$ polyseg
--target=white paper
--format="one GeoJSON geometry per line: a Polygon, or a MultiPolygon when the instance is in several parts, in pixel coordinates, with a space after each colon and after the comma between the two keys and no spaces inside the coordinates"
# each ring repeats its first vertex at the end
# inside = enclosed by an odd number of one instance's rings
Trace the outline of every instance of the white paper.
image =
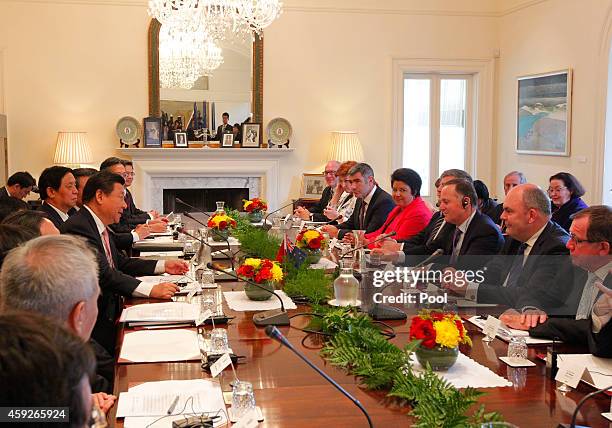
{"type": "Polygon", "coordinates": [[[586,367],[582,364],[565,363],[564,365],[560,366],[558,371],[555,377],[555,380],[559,381],[571,387],[572,388],[576,388],[582,377],[586,367]]]}
{"type": "Polygon", "coordinates": [[[311,269],[335,269],[338,265],[334,262],[326,258],[322,257],[316,264],[312,264],[308,267],[311,269]]]}
{"type": "Polygon", "coordinates": [[[212,246],[218,246],[227,248],[227,245],[229,240],[230,247],[239,246],[240,244],[239,240],[233,236],[229,236],[227,242],[226,240],[218,241],[214,241],[211,236],[216,234],[215,233],[211,231],[207,240],[208,243],[212,246]]]}
{"type": "Polygon", "coordinates": [[[210,367],[211,376],[214,378],[228,366],[231,364],[231,358],[229,354],[225,353],[213,364],[210,367]]]}
{"type": "MultiPolygon", "coordinates": [[[[511,329],[507,327],[500,327],[497,333],[497,337],[507,342],[509,342],[512,336],[521,336],[525,337],[527,345],[536,345],[553,343],[553,340],[536,338],[530,337],[528,331],[521,330],[511,329]]],[[[485,320],[481,320],[479,316],[472,316],[467,320],[481,329],[485,326],[485,320]]],[[[556,341],[557,344],[562,342],[556,341]]]]}
{"type": "MultiPolygon", "coordinates": [[[[232,292],[224,292],[223,294],[230,309],[237,311],[260,311],[280,308],[280,303],[278,299],[272,295],[270,299],[263,301],[251,301],[246,295],[244,291],[234,291],[232,292]]],[[[296,309],[297,307],[289,297],[281,290],[276,290],[275,292],[282,298],[285,309],[296,309]]]]}
{"type": "Polygon", "coordinates": [[[197,318],[199,314],[199,304],[183,302],[165,302],[161,303],[155,303],[135,305],[123,309],[120,318],[120,322],[146,321],[165,322],[189,321],[194,322],[197,318]]]}
{"type": "Polygon", "coordinates": [[[490,315],[489,315],[486,320],[485,324],[482,329],[483,333],[488,337],[492,338],[496,337],[498,331],[501,324],[500,320],[490,315]]]}
{"type": "Polygon", "coordinates": [[[610,385],[610,380],[612,377],[612,359],[609,359],[596,357],[590,354],[558,354],[558,364],[560,368],[565,364],[583,365],[587,368],[582,378],[582,380],[598,389],[602,389],[610,385]]]}
{"type": "MultiPolygon", "coordinates": [[[[443,378],[457,388],[462,388],[471,387],[476,388],[503,387],[512,386],[511,382],[504,378],[499,376],[488,368],[482,365],[463,354],[459,353],[456,363],[446,371],[435,372],[439,377],[443,378]]],[[[416,361],[414,354],[410,357],[413,361],[413,369],[416,373],[424,371],[423,367],[416,361]]]]}
{"type": "MultiPolygon", "coordinates": [[[[152,428],[171,428],[172,421],[191,416],[205,412],[211,415],[218,415],[222,417],[215,422],[215,427],[225,425],[227,421],[226,407],[223,398],[219,382],[201,379],[194,380],[149,382],[130,388],[128,394],[151,394],[169,395],[173,397],[179,396],[179,401],[175,409],[175,416],[167,416],[165,412],[161,415],[148,417],[125,417],[124,428],[144,428],[148,426],[152,428]],[[191,410],[191,401],[187,402],[188,397],[194,397],[198,403],[191,410]],[[182,416],[177,414],[185,408],[182,416]]],[[[119,411],[123,394],[120,394],[118,406],[119,411]]]]}
{"type": "Polygon", "coordinates": [[[209,309],[203,313],[199,315],[197,320],[196,321],[195,325],[198,326],[199,326],[202,324],[209,318],[213,315],[211,310],[209,309]]]}
{"type": "Polygon", "coordinates": [[[499,359],[511,367],[531,367],[536,366],[536,364],[528,359],[520,358],[499,357],[499,359]]]}
{"type": "Polygon", "coordinates": [[[148,362],[183,361],[196,360],[200,360],[200,352],[198,344],[198,336],[196,331],[187,329],[170,329],[166,330],[145,330],[129,332],[125,334],[119,358],[133,362],[141,363],[148,362]]]}

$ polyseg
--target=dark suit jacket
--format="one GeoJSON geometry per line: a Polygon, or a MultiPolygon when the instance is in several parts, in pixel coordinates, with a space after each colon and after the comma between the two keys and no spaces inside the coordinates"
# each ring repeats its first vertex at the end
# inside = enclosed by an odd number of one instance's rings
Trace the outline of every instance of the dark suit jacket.
{"type": "Polygon", "coordinates": [[[571,216],[577,212],[589,206],[580,198],[576,198],[572,198],[558,209],[553,203],[552,208],[552,221],[556,222],[564,229],[569,232],[570,227],[572,222],[571,216]]]}
{"type": "Polygon", "coordinates": [[[98,343],[94,339],[90,339],[88,343],[91,347],[94,353],[96,360],[96,375],[91,385],[93,393],[101,392],[105,392],[111,395],[113,390],[114,370],[114,359],[112,355],[107,352],[105,348],[98,343]]]}
{"type": "Polygon", "coordinates": [[[233,126],[228,123],[225,127],[222,125],[218,126],[216,134],[214,138],[215,141],[221,141],[222,139],[222,135],[226,133],[232,133],[233,126]]]}
{"type": "Polygon", "coordinates": [[[93,217],[86,208],[83,208],[62,225],[60,231],[63,233],[74,234],[85,238],[96,251],[99,269],[99,284],[101,288],[101,295],[98,303],[99,309],[98,320],[92,336],[111,352],[106,345],[108,342],[103,339],[96,338],[96,328],[101,324],[112,325],[121,312],[119,296],[130,296],[140,283],[134,276],[153,275],[157,261],[153,260],[130,259],[121,254],[117,249],[114,234],[109,234],[109,240],[115,268],[111,268],[106,257],[102,240],[93,217]]]}
{"type": "Polygon", "coordinates": [[[555,283],[554,279],[561,268],[571,262],[568,255],[569,251],[565,246],[569,236],[560,226],[550,220],[534,244],[519,276],[517,286],[513,287],[502,287],[508,275],[514,258],[509,256],[516,255],[521,242],[508,237],[500,254],[486,265],[485,281],[478,287],[477,299],[479,303],[494,303],[506,305],[520,310],[526,306],[534,306],[543,310],[548,311],[561,305],[566,301],[572,286],[572,277],[560,283],[555,283]]]}
{"type": "MultiPolygon", "coordinates": [[[[378,186],[377,187],[367,208],[364,220],[366,233],[370,233],[376,231],[383,225],[392,209],[395,207],[395,203],[390,195],[378,186]]],[[[361,207],[363,203],[363,198],[358,198],[355,204],[355,208],[350,218],[345,222],[339,225],[339,238],[343,238],[346,233],[351,230],[359,230],[359,216],[361,207]]]]}
{"type": "Polygon", "coordinates": [[[5,186],[1,186],[3,187],[0,187],[0,206],[6,205],[3,203],[10,200],[11,207],[19,206],[21,210],[22,209],[29,209],[29,207],[28,203],[24,201],[17,198],[12,197],[7,191],[5,186]]]}
{"type": "MultiPolygon", "coordinates": [[[[575,307],[573,314],[569,314],[565,317],[560,317],[550,318],[545,322],[529,330],[530,336],[541,338],[553,339],[557,338],[565,343],[588,346],[590,352],[598,356],[608,358],[612,357],[612,332],[611,323],[606,324],[599,333],[593,333],[591,326],[591,319],[576,320],[575,317],[576,310],[587,278],[587,273],[583,270],[579,268],[574,268],[576,273],[574,276],[574,289],[579,291],[578,296],[577,300],[573,295],[570,303],[575,307]]],[[[607,287],[612,288],[612,276],[608,275],[605,281],[607,287]]],[[[565,274],[568,272],[560,272],[560,274],[565,274]]]]}
{"type": "Polygon", "coordinates": [[[452,236],[455,226],[446,222],[437,235],[434,241],[436,226],[442,215],[440,211],[436,211],[427,226],[420,232],[408,240],[399,240],[397,241],[404,244],[403,250],[406,256],[425,256],[433,253],[436,249],[444,247],[449,240],[452,240],[452,236]]]}
{"type": "MultiPolygon", "coordinates": [[[[462,242],[457,260],[452,266],[461,270],[469,270],[482,269],[487,261],[499,252],[504,244],[504,240],[499,229],[488,216],[477,211],[468,227],[462,242]]],[[[444,251],[443,260],[437,262],[446,266],[450,266],[450,256],[452,255],[453,245],[452,239],[456,226],[452,226],[452,232],[446,241],[437,241],[430,246],[435,250],[441,247],[444,251]]],[[[435,266],[439,268],[443,266],[435,266]]]]}
{"type": "Polygon", "coordinates": [[[125,200],[127,207],[123,212],[130,221],[132,223],[138,224],[147,223],[145,222],[151,218],[148,213],[136,207],[131,193],[126,187],[126,193],[125,200]]]}
{"type": "Polygon", "coordinates": [[[323,191],[321,197],[318,202],[309,208],[309,212],[313,215],[313,221],[324,222],[328,221],[329,219],[323,215],[323,210],[328,206],[329,202],[333,196],[333,187],[327,186],[323,191]]]}
{"type": "MultiPolygon", "coordinates": [[[[60,216],[55,209],[48,204],[44,203],[40,206],[39,210],[44,212],[49,220],[56,226],[59,230],[64,223],[64,222],[60,216]]],[[[78,211],[74,208],[72,208],[66,213],[70,216],[74,215],[78,211]]]]}
{"type": "Polygon", "coordinates": [[[491,211],[490,215],[496,224],[501,225],[501,215],[503,211],[503,203],[498,203],[491,211]]]}
{"type": "Polygon", "coordinates": [[[501,219],[500,218],[501,213],[503,210],[503,205],[501,209],[499,208],[500,204],[496,201],[490,198],[485,200],[480,208],[480,211],[490,217],[494,224],[500,224],[501,219]]]}

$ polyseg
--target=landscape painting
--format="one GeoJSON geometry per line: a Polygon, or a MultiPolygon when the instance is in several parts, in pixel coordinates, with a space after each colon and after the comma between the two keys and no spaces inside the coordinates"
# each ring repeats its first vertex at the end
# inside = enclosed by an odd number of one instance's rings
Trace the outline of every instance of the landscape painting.
{"type": "Polygon", "coordinates": [[[569,156],[570,152],[571,93],[571,69],[561,71],[518,78],[517,138],[516,149],[518,153],[563,156],[569,156]]]}

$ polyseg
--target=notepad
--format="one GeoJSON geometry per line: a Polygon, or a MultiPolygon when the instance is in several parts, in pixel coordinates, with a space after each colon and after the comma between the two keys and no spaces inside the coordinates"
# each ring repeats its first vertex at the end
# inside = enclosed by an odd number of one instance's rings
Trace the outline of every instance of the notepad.
{"type": "Polygon", "coordinates": [[[135,363],[181,361],[200,360],[200,352],[197,333],[195,330],[187,329],[168,329],[166,330],[142,330],[130,332],[124,335],[123,343],[119,357],[119,362],[131,362],[135,363]]]}
{"type": "Polygon", "coordinates": [[[120,317],[120,322],[148,321],[157,322],[184,322],[188,321],[193,322],[196,320],[199,314],[199,305],[185,302],[165,302],[161,303],[144,304],[131,306],[123,310],[120,317]]]}

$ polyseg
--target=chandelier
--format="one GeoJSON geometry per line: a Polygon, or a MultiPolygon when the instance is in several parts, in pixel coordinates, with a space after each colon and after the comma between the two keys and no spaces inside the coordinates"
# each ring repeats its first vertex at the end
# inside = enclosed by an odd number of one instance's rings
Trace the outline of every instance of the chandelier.
{"type": "Polygon", "coordinates": [[[279,17],[282,11],[282,3],[278,0],[237,0],[237,6],[234,10],[236,15],[236,20],[238,24],[239,31],[256,33],[260,36],[265,28],[267,28],[273,21],[279,17]]]}
{"type": "Polygon", "coordinates": [[[187,31],[197,31],[200,24],[200,4],[199,0],[149,0],[148,5],[148,14],[158,20],[163,26],[172,28],[172,30],[187,31]]]}
{"type": "Polygon", "coordinates": [[[196,81],[203,75],[209,75],[223,63],[222,50],[211,40],[201,33],[180,31],[162,26],[160,30],[160,43],[159,66],[160,83],[163,88],[174,88],[191,89],[196,81]]]}

